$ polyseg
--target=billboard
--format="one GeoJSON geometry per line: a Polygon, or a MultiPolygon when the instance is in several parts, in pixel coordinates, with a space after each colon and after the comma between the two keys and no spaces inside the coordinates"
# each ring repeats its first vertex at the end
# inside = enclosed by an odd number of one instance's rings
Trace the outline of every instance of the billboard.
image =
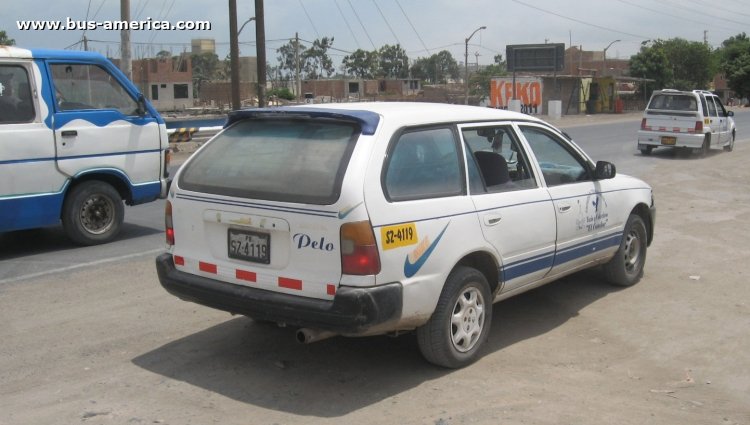
{"type": "MultiPolygon", "coordinates": [[[[516,99],[521,100],[521,112],[533,115],[542,115],[542,103],[543,83],[541,78],[537,77],[518,77],[515,79],[516,87],[516,99]]],[[[513,97],[513,77],[494,77],[490,82],[490,106],[495,108],[504,109],[508,109],[509,102],[513,97]]]]}
{"type": "Polygon", "coordinates": [[[556,71],[562,71],[564,67],[565,46],[564,43],[553,43],[551,44],[536,44],[510,45],[506,46],[506,50],[507,68],[509,72],[520,72],[527,71],[531,72],[556,71]]]}

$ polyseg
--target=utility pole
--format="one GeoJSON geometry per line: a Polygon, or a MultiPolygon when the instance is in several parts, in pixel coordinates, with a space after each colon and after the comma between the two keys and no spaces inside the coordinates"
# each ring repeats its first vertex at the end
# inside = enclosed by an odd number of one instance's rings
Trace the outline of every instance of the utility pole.
{"type": "Polygon", "coordinates": [[[239,50],[238,37],[236,0],[229,0],[229,20],[230,42],[230,68],[231,90],[231,106],[233,110],[241,109],[239,74],[239,50]]]}
{"type": "Polygon", "coordinates": [[[266,98],[265,94],[266,88],[266,46],[265,39],[264,16],[264,9],[263,0],[255,0],[256,32],[257,53],[256,54],[257,58],[258,78],[258,107],[266,107],[266,98]]]}
{"type": "Polygon", "coordinates": [[[297,31],[295,34],[295,82],[296,94],[298,102],[301,98],[301,85],[300,72],[299,37],[297,31]]]}
{"type": "MultiPolygon", "coordinates": [[[[121,30],[121,63],[120,67],[122,71],[127,77],[128,79],[132,79],[131,45],[130,44],[130,28],[121,30]]],[[[121,21],[130,22],[130,0],[120,0],[121,21]]],[[[87,41],[84,46],[87,47],[87,41]]]]}

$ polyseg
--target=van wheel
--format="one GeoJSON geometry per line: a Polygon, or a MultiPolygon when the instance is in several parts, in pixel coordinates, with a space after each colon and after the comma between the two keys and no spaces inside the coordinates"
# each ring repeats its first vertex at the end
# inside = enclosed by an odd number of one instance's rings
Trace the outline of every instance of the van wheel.
{"type": "Polygon", "coordinates": [[[645,224],[639,215],[631,214],[626,224],[620,246],[614,257],[609,262],[604,265],[604,270],[607,280],[613,285],[626,287],[631,286],[638,282],[643,275],[643,270],[645,265],[647,249],[647,233],[645,224]]]}
{"type": "Polygon", "coordinates": [[[728,145],[726,145],[722,148],[727,152],[732,152],[734,147],[735,139],[736,135],[736,131],[734,131],[733,130],[731,139],[728,145]]]}
{"type": "Polygon", "coordinates": [[[119,193],[109,184],[99,181],[86,181],[73,187],[63,203],[62,220],[63,226],[69,238],[79,245],[94,245],[109,242],[119,233],[124,217],[124,207],[119,193]]]}
{"type": "Polygon", "coordinates": [[[430,320],[416,331],[421,354],[431,363],[448,368],[459,368],[472,363],[478,358],[478,354],[488,337],[492,316],[492,302],[488,283],[484,275],[475,269],[467,267],[457,267],[448,277],[435,310],[430,320]]]}
{"type": "Polygon", "coordinates": [[[651,155],[653,148],[653,146],[647,146],[640,148],[640,153],[641,151],[642,155],[651,155]]]}

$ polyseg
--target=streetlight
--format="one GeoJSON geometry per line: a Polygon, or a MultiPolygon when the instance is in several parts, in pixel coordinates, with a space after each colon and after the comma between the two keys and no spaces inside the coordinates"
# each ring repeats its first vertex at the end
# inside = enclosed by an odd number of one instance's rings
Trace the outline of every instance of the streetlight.
{"type": "Polygon", "coordinates": [[[237,33],[237,35],[238,37],[244,28],[246,24],[255,20],[255,16],[251,17],[247,20],[244,22],[240,28],[237,33]]]}
{"type": "Polygon", "coordinates": [[[465,39],[465,104],[468,105],[469,82],[468,75],[468,44],[470,40],[478,31],[486,29],[486,26],[481,26],[472,32],[470,36],[465,39]]]}
{"type": "Polygon", "coordinates": [[[604,75],[606,71],[606,53],[609,48],[615,43],[622,41],[618,39],[619,40],[615,40],[610,43],[604,48],[603,53],[603,62],[602,77],[606,76],[604,75]]]}

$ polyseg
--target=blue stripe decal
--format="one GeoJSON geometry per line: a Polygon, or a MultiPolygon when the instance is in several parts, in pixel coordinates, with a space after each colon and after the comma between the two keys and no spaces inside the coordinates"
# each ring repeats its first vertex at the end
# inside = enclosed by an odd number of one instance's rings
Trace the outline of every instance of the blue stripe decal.
{"type": "Polygon", "coordinates": [[[54,110],[54,104],[50,87],[50,80],[44,60],[35,59],[34,61],[42,75],[41,82],[41,93],[42,101],[46,104],[47,110],[47,115],[43,119],[44,124],[50,129],[52,129],[52,117],[54,110]]]}
{"type": "Polygon", "coordinates": [[[60,193],[56,193],[14,198],[0,199],[0,232],[34,228],[49,226],[59,223],[64,195],[61,191],[60,193]]]}
{"type": "Polygon", "coordinates": [[[566,263],[574,260],[600,251],[615,246],[619,246],[623,235],[619,233],[598,238],[589,242],[567,248],[557,252],[555,257],[554,266],[566,263]]]}
{"type": "Polygon", "coordinates": [[[506,265],[500,269],[502,281],[506,282],[513,279],[529,274],[544,270],[550,269],[552,267],[555,255],[553,251],[548,253],[543,254],[506,265]]]}
{"type": "Polygon", "coordinates": [[[60,160],[68,160],[103,157],[114,156],[120,156],[141,154],[154,153],[160,153],[161,149],[152,149],[150,150],[130,151],[105,153],[85,155],[81,155],[62,157],[54,158],[56,157],[37,158],[23,159],[0,161],[0,165],[24,163],[40,162],[60,160]]]}
{"type": "Polygon", "coordinates": [[[287,207],[249,202],[223,200],[215,198],[181,194],[177,194],[176,198],[192,201],[207,202],[223,205],[246,207],[279,212],[283,212],[303,215],[316,216],[331,218],[338,218],[338,212],[334,211],[318,210],[291,207],[287,207]]]}

